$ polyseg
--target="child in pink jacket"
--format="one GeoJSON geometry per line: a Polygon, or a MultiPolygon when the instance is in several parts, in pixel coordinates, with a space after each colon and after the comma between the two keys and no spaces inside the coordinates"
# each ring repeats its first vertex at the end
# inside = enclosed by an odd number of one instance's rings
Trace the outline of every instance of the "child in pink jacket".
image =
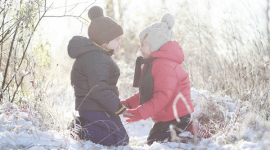
{"type": "MultiPolygon", "coordinates": [[[[149,134],[147,142],[150,146],[155,141],[163,142],[166,139],[171,140],[171,135],[169,131],[169,127],[171,124],[185,131],[189,129],[190,124],[191,114],[194,110],[193,105],[191,100],[189,75],[181,66],[184,60],[184,54],[178,42],[172,41],[173,35],[174,37],[173,27],[175,23],[175,17],[168,13],[162,17],[161,21],[148,26],[141,31],[139,35],[141,45],[140,50],[144,57],[138,57],[136,61],[136,66],[134,80],[134,87],[139,87],[139,92],[133,96],[121,102],[123,104],[128,108],[127,112],[134,115],[123,115],[128,118],[127,122],[135,121],[134,122],[151,117],[155,123],[149,134]],[[183,95],[185,99],[179,99],[176,104],[176,109],[177,115],[174,114],[173,105],[175,100],[179,93],[183,95]],[[144,64],[142,72],[141,69],[141,64],[144,64]],[[181,122],[177,122],[178,117],[181,122]]],[[[177,131],[178,135],[181,132],[177,131]]]]}

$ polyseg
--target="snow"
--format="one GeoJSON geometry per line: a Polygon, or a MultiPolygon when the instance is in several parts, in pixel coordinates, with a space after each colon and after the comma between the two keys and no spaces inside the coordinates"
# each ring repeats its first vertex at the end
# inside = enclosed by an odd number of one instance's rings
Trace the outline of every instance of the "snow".
{"type": "MultiPolygon", "coordinates": [[[[57,131],[53,130],[42,130],[38,121],[28,108],[20,108],[16,105],[10,103],[2,104],[0,108],[0,149],[23,149],[34,150],[57,149],[79,149],[83,150],[88,149],[99,149],[132,150],[130,149],[138,150],[142,150],[146,149],[151,150],[158,150],[162,149],[166,150],[177,149],[205,149],[214,150],[219,149],[224,150],[241,149],[239,150],[254,149],[270,149],[270,133],[269,122],[259,122],[247,123],[244,125],[240,121],[250,117],[247,112],[251,105],[247,102],[244,103],[239,100],[234,100],[227,96],[225,97],[220,97],[215,95],[211,95],[209,92],[204,90],[198,91],[192,88],[191,94],[195,109],[193,116],[200,116],[200,114],[208,115],[205,109],[206,104],[219,108],[215,110],[221,110],[223,116],[229,117],[227,123],[235,119],[233,116],[240,110],[241,113],[247,115],[240,115],[237,120],[235,126],[241,126],[238,132],[229,131],[231,132],[222,131],[218,132],[208,139],[203,139],[191,142],[185,143],[170,142],[164,143],[154,143],[150,147],[146,143],[146,139],[153,124],[154,124],[151,118],[134,123],[127,123],[123,117],[121,118],[130,138],[130,143],[128,146],[108,147],[93,143],[90,141],[78,141],[69,136],[69,130],[63,130],[57,131]],[[242,137],[242,139],[234,140],[238,137],[242,137]]],[[[183,132],[182,136],[189,134],[189,132],[183,132]]],[[[212,113],[210,110],[208,113],[212,113]]],[[[259,117],[254,116],[258,119],[259,117]]]]}

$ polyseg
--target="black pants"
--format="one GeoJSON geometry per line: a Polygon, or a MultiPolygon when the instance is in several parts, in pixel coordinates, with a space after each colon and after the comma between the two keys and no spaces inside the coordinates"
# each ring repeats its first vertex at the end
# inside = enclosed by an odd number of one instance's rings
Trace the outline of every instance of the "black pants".
{"type": "MultiPolygon", "coordinates": [[[[170,140],[171,142],[171,135],[169,127],[171,125],[173,125],[180,129],[185,130],[186,128],[189,124],[191,117],[191,115],[189,114],[187,115],[180,118],[179,117],[180,121],[179,123],[175,120],[170,121],[166,122],[161,122],[155,123],[151,130],[147,139],[147,143],[148,145],[152,145],[154,141],[161,142],[163,142],[167,137],[169,142],[170,140]]],[[[178,134],[181,133],[180,131],[176,130],[177,135],[178,134]]]]}
{"type": "Polygon", "coordinates": [[[84,132],[82,132],[82,137],[85,137],[84,140],[90,140],[94,143],[103,144],[101,145],[110,146],[121,146],[128,145],[129,143],[129,138],[127,133],[118,115],[103,112],[85,111],[79,111],[80,116],[86,120],[84,124],[84,132]]]}

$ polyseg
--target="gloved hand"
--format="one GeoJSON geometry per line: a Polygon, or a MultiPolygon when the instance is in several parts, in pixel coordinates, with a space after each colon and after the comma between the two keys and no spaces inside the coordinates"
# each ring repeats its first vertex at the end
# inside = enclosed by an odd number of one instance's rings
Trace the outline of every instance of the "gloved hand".
{"type": "Polygon", "coordinates": [[[127,112],[127,110],[126,110],[121,114],[125,115],[134,116],[134,115],[127,112]]]}
{"type": "Polygon", "coordinates": [[[128,112],[126,113],[133,114],[133,116],[127,115],[122,115],[125,117],[129,118],[129,119],[125,121],[130,122],[136,122],[143,119],[141,115],[140,114],[137,109],[127,109],[126,111],[128,112]]]}

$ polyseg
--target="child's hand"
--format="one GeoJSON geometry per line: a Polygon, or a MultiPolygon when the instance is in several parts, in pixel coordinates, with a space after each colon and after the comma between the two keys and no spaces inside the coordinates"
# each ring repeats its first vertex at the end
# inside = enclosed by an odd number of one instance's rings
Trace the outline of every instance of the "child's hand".
{"type": "Polygon", "coordinates": [[[133,114],[127,112],[127,110],[126,110],[122,113],[123,115],[134,116],[133,114]]]}
{"type": "Polygon", "coordinates": [[[126,110],[128,112],[126,113],[132,114],[132,116],[128,115],[124,115],[124,117],[130,118],[129,119],[125,121],[130,122],[136,122],[143,119],[141,115],[140,114],[137,109],[130,109],[126,110]]]}

